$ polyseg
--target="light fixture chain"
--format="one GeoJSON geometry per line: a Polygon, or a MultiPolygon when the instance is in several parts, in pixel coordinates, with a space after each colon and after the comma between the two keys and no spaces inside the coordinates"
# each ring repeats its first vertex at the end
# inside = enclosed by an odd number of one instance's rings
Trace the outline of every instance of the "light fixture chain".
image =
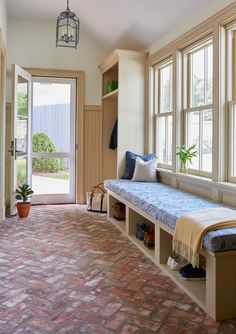
{"type": "Polygon", "coordinates": [[[67,10],[69,10],[69,0],[67,0],[67,10]]]}

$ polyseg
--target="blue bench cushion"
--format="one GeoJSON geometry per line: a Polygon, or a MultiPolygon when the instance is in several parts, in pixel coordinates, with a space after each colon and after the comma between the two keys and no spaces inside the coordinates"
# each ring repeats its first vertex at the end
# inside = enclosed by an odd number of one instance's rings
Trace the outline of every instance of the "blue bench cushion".
{"type": "MultiPolygon", "coordinates": [[[[134,182],[127,180],[122,180],[119,179],[115,180],[105,180],[105,187],[148,214],[173,230],[174,230],[176,221],[182,214],[207,208],[211,208],[227,206],[221,203],[218,203],[184,191],[179,189],[176,189],[161,183],[154,183],[134,182]]],[[[205,233],[203,240],[203,248],[210,251],[214,252],[226,250],[236,249],[236,228],[228,228],[205,233]]]]}

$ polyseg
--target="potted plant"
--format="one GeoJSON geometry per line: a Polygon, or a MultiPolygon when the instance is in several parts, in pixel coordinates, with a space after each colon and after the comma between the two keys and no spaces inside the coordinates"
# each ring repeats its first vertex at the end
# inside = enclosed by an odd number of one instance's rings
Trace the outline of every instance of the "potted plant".
{"type": "Polygon", "coordinates": [[[24,218],[28,217],[28,216],[30,209],[31,204],[29,201],[29,199],[33,193],[33,191],[28,184],[23,184],[22,186],[18,186],[18,187],[16,190],[16,194],[15,198],[20,201],[22,201],[23,202],[18,202],[16,205],[18,211],[19,217],[24,218]]]}
{"type": "Polygon", "coordinates": [[[197,151],[195,150],[196,144],[194,144],[187,149],[185,145],[182,146],[177,148],[177,152],[176,155],[180,157],[179,158],[181,161],[182,166],[182,171],[186,173],[187,171],[187,165],[188,163],[192,164],[192,159],[197,156],[197,151]]]}

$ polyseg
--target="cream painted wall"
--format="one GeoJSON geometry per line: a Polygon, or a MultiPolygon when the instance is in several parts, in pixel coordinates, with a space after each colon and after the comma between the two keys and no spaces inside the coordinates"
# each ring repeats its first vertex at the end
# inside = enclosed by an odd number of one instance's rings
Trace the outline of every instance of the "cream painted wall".
{"type": "Polygon", "coordinates": [[[7,42],[7,18],[6,1],[4,0],[0,0],[0,28],[2,29],[5,45],[7,42]]]}
{"type": "MultiPolygon", "coordinates": [[[[108,51],[94,40],[83,33],[80,34],[80,42],[77,50],[68,48],[56,48],[55,43],[55,22],[51,22],[31,21],[15,19],[9,19],[8,26],[8,45],[7,49],[8,53],[8,65],[14,63],[15,63],[23,67],[31,67],[50,68],[72,70],[81,70],[85,71],[85,104],[90,105],[101,105],[101,74],[97,67],[101,62],[108,51]]],[[[10,99],[8,94],[8,96],[8,102],[10,99]]]]}
{"type": "Polygon", "coordinates": [[[227,6],[233,3],[235,3],[235,0],[212,0],[212,2],[211,6],[208,5],[202,8],[197,12],[193,13],[191,16],[183,18],[183,19],[177,27],[169,33],[165,35],[160,39],[155,42],[148,47],[147,50],[150,54],[152,54],[159,50],[168,44],[184,34],[188,32],[199,24],[206,20],[210,17],[218,12],[227,6]]]}
{"type": "MultiPolygon", "coordinates": [[[[2,60],[3,62],[2,56],[1,49],[4,45],[1,45],[0,50],[0,58],[1,56],[0,63],[0,70],[2,77],[1,76],[0,89],[0,95],[1,99],[0,104],[1,104],[0,115],[0,221],[5,219],[5,113],[4,102],[5,98],[1,97],[2,93],[4,93],[5,90],[3,82],[6,82],[3,79],[2,71],[4,71],[5,66],[6,65],[2,66],[2,60]]],[[[5,46],[7,42],[7,16],[6,5],[5,0],[0,0],[0,27],[4,41],[5,46]]]]}

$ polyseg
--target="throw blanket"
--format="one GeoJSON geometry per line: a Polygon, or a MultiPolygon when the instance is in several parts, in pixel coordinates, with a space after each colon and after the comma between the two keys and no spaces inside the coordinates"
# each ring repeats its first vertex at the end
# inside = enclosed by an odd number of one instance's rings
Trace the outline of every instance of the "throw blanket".
{"type": "Polygon", "coordinates": [[[227,208],[219,207],[220,208],[205,209],[198,211],[182,215],[177,221],[176,224],[173,239],[173,251],[185,259],[195,267],[195,266],[199,267],[199,252],[201,248],[202,244],[202,240],[204,233],[214,230],[231,227],[236,227],[236,210],[232,210],[227,208]]]}

